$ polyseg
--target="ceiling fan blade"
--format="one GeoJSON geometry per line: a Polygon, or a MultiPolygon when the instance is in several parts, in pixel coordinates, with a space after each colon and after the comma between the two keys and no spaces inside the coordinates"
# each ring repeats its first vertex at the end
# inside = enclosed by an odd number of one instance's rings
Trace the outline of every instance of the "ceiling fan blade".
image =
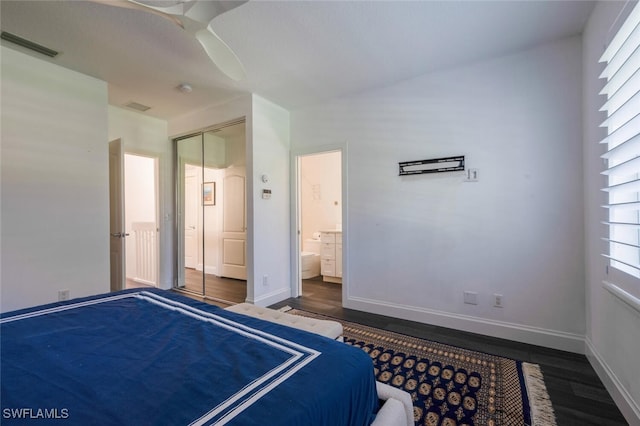
{"type": "Polygon", "coordinates": [[[213,1],[201,2],[193,1],[181,2],[165,7],[152,6],[135,0],[88,0],[95,3],[136,10],[140,10],[160,16],[172,22],[194,36],[198,40],[213,63],[226,75],[234,81],[242,80],[246,75],[243,65],[235,54],[224,41],[219,38],[209,27],[202,28],[205,24],[196,19],[208,19],[212,16],[216,16],[245,3],[247,0],[231,1],[213,1]],[[189,11],[193,15],[189,17],[189,11]]]}
{"type": "Polygon", "coordinates": [[[157,9],[135,1],[131,0],[89,0],[90,2],[128,9],[139,10],[154,14],[163,18],[184,29],[184,25],[181,20],[172,14],[166,13],[157,9]]]}
{"type": "Polygon", "coordinates": [[[214,1],[192,1],[189,3],[184,3],[183,15],[186,17],[201,23],[208,24],[216,17],[233,9],[240,6],[249,0],[216,0],[214,1]]]}
{"type": "Polygon", "coordinates": [[[246,74],[243,65],[235,54],[224,41],[219,38],[211,29],[206,28],[196,32],[195,37],[200,42],[207,54],[216,66],[225,74],[234,81],[238,81],[245,78],[246,74]]]}

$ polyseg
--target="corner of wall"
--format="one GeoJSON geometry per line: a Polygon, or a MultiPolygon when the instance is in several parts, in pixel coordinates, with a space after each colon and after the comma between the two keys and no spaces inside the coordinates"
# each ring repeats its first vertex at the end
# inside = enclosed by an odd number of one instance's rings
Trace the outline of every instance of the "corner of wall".
{"type": "Polygon", "coordinates": [[[263,307],[267,307],[291,297],[291,289],[286,287],[277,289],[266,294],[256,297],[251,297],[247,296],[246,302],[254,304],[263,307]]]}
{"type": "Polygon", "coordinates": [[[605,360],[599,353],[588,336],[585,341],[585,355],[614,401],[621,412],[630,425],[640,425],[640,405],[633,398],[622,384],[612,369],[605,360]]]}

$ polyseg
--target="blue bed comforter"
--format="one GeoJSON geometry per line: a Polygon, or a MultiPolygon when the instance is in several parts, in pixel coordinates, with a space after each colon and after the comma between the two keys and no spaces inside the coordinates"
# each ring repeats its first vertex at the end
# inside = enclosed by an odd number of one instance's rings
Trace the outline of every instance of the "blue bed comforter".
{"type": "Polygon", "coordinates": [[[0,320],[1,344],[1,388],[0,399],[2,424],[166,425],[232,424],[237,425],[369,425],[378,406],[371,360],[360,350],[324,337],[237,314],[166,291],[126,291],[43,306],[2,315],[0,320]]]}

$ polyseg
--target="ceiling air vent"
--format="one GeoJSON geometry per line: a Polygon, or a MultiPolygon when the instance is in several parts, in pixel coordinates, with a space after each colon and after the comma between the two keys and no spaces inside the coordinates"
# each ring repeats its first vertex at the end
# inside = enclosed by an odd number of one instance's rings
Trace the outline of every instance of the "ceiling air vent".
{"type": "Polygon", "coordinates": [[[129,108],[134,109],[139,111],[144,112],[150,109],[151,107],[135,102],[131,102],[125,105],[125,106],[129,108]]]}
{"type": "Polygon", "coordinates": [[[0,37],[2,39],[15,44],[36,52],[53,58],[60,53],[41,45],[8,32],[2,31],[0,37]]]}

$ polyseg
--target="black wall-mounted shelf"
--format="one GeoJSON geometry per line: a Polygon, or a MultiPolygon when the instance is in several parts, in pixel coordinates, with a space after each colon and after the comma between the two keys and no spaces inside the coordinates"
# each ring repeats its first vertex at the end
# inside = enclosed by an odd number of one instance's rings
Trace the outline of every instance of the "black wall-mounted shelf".
{"type": "Polygon", "coordinates": [[[399,162],[399,176],[419,174],[459,171],[465,171],[465,156],[456,156],[454,157],[448,157],[433,159],[403,162],[399,162]]]}

